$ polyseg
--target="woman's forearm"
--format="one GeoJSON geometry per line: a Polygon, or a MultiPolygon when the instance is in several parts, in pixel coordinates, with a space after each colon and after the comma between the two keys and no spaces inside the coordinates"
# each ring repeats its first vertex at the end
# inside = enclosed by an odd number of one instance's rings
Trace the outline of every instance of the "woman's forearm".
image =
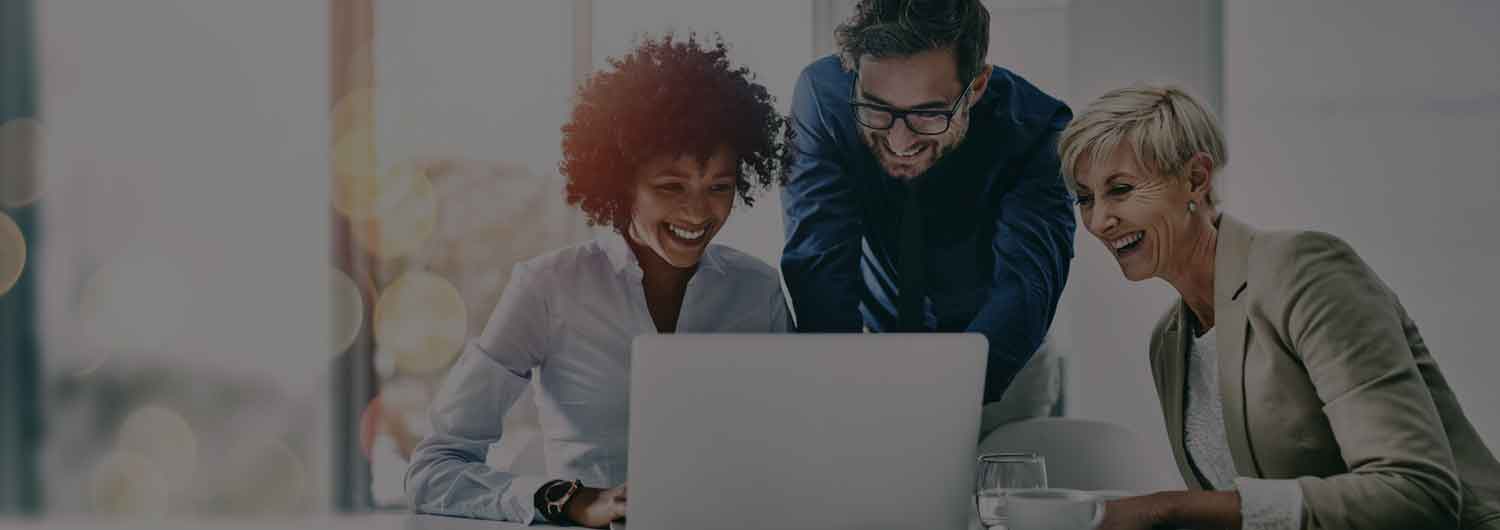
{"type": "Polygon", "coordinates": [[[1173,528],[1198,529],[1238,529],[1242,528],[1240,496],[1236,491],[1174,491],[1158,493],[1151,495],[1159,503],[1157,509],[1160,519],[1157,525],[1173,528]]]}

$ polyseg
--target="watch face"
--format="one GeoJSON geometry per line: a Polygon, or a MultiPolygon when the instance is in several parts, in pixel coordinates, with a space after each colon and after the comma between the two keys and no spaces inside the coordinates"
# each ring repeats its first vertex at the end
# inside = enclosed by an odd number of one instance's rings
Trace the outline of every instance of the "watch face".
{"type": "Polygon", "coordinates": [[[543,497],[549,502],[553,503],[562,501],[565,497],[571,488],[572,484],[568,482],[563,482],[559,481],[548,486],[543,497]]]}

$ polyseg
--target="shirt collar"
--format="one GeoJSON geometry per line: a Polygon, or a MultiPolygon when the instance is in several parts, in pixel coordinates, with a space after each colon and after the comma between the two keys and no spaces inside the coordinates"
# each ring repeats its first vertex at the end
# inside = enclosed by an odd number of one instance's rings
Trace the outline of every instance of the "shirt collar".
{"type": "Polygon", "coordinates": [[[598,235],[596,239],[606,253],[615,272],[634,271],[639,273],[640,269],[637,259],[622,236],[613,229],[598,235]]]}
{"type": "MultiPolygon", "coordinates": [[[[606,253],[615,272],[621,272],[630,271],[637,275],[641,274],[638,258],[632,250],[622,235],[613,229],[601,234],[596,238],[606,253]]],[[[711,243],[700,261],[700,270],[709,270],[722,275],[726,271],[721,257],[711,243]]]]}

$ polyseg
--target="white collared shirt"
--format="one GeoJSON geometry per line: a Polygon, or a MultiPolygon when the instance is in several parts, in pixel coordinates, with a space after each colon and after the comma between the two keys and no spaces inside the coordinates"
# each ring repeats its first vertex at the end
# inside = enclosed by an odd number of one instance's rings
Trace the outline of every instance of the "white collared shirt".
{"type": "MultiPolygon", "coordinates": [[[[634,337],[658,332],[648,310],[637,257],[620,235],[610,233],[595,240],[556,251],[515,265],[509,282],[481,335],[469,341],[431,405],[432,433],[417,446],[406,474],[406,491],[413,508],[419,512],[521,522],[539,521],[532,499],[538,488],[551,479],[580,480],[589,487],[607,488],[626,482],[630,349],[634,337]],[[488,447],[502,436],[502,419],[529,383],[534,386],[549,476],[520,476],[489,467],[484,461],[488,447]]],[[[776,269],[758,259],[724,246],[710,244],[687,286],[676,329],[681,332],[763,333],[787,331],[792,327],[776,269]]]]}

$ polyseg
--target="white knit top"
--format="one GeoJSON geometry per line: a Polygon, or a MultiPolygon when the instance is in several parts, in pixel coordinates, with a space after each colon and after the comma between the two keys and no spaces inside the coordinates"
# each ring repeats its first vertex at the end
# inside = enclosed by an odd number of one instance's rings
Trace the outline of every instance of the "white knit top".
{"type": "Polygon", "coordinates": [[[1218,359],[1215,330],[1210,329],[1206,334],[1193,340],[1187,360],[1187,397],[1184,430],[1184,441],[1189,458],[1214,490],[1236,490],[1240,493],[1243,530],[1300,530],[1303,522],[1302,490],[1295,480],[1271,480],[1241,477],[1237,473],[1228,444],[1218,377],[1218,359]]]}

